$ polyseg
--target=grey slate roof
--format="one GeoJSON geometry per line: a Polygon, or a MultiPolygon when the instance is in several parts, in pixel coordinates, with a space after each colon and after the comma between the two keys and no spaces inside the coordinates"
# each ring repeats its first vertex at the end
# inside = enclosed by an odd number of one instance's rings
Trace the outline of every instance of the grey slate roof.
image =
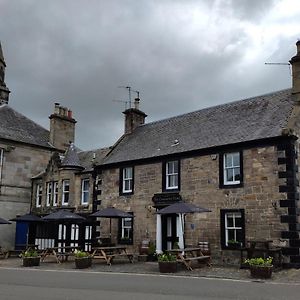
{"type": "Polygon", "coordinates": [[[101,148],[99,149],[78,152],[78,154],[80,161],[81,165],[85,168],[85,171],[92,171],[95,164],[96,165],[102,164],[103,161],[105,157],[110,150],[110,148],[101,148]]]}
{"type": "Polygon", "coordinates": [[[142,125],[136,128],[132,134],[124,135],[105,160],[103,164],[117,163],[166,155],[230,144],[280,136],[283,128],[285,128],[293,107],[293,102],[290,89],[264,95],[204,109],[178,116],[142,125]]]}
{"type": "Polygon", "coordinates": [[[82,166],[76,149],[73,142],[72,142],[66,152],[61,164],[61,167],[67,167],[78,168],[82,168],[83,170],[83,166],[82,166]]]}
{"type": "Polygon", "coordinates": [[[5,104],[0,105],[0,138],[21,142],[36,145],[50,148],[54,148],[49,142],[49,131],[45,129],[31,120],[16,111],[9,106],[5,104]]]}

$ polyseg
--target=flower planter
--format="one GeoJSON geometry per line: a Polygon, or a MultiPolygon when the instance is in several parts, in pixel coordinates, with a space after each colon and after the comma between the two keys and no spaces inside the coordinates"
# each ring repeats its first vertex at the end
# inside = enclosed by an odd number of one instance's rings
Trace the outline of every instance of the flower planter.
{"type": "Polygon", "coordinates": [[[159,263],[158,261],[159,267],[159,271],[162,273],[173,273],[177,272],[177,262],[175,261],[160,261],[159,263]]]}
{"type": "Polygon", "coordinates": [[[91,267],[92,263],[92,258],[90,257],[84,257],[82,258],[75,258],[75,265],[76,269],[82,269],[91,267]]]}
{"type": "Polygon", "coordinates": [[[256,278],[266,279],[271,278],[272,274],[273,266],[250,266],[250,269],[251,277],[256,278]]]}
{"type": "Polygon", "coordinates": [[[23,257],[23,267],[27,267],[38,266],[40,265],[40,256],[36,257],[23,257]]]}

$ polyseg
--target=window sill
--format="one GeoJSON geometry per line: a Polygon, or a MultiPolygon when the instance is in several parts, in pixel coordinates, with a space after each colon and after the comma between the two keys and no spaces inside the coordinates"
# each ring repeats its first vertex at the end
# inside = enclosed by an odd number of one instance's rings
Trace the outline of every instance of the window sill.
{"type": "Polygon", "coordinates": [[[243,249],[243,246],[239,245],[233,245],[229,246],[224,246],[223,245],[222,250],[239,250],[243,249]]]}
{"type": "Polygon", "coordinates": [[[241,183],[235,184],[221,184],[220,183],[219,188],[224,189],[240,188],[244,186],[242,181],[241,183]]]}
{"type": "Polygon", "coordinates": [[[134,192],[122,192],[118,195],[123,196],[130,196],[134,194],[134,192]]]}

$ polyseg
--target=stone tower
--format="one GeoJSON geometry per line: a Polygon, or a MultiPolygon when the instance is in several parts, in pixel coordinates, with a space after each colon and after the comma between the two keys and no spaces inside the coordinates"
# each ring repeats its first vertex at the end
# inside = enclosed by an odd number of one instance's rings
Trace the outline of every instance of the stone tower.
{"type": "Polygon", "coordinates": [[[4,104],[8,104],[9,98],[9,94],[10,92],[8,88],[7,88],[4,79],[5,81],[5,73],[6,63],[5,63],[2,49],[1,42],[0,43],[0,105],[4,104]]]}

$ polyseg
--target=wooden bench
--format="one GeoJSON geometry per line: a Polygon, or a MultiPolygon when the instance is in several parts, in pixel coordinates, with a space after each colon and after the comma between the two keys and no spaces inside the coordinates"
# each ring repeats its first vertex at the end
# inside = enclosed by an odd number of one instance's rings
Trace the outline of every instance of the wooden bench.
{"type": "Polygon", "coordinates": [[[132,262],[133,264],[133,254],[129,253],[119,253],[115,254],[107,255],[109,257],[109,261],[112,262],[115,257],[127,257],[131,264],[132,262]]]}
{"type": "Polygon", "coordinates": [[[189,270],[193,270],[191,265],[193,261],[197,261],[199,264],[203,262],[204,262],[209,266],[211,266],[210,260],[211,258],[210,256],[202,255],[203,256],[191,257],[185,257],[184,260],[178,260],[179,262],[183,262],[185,265],[189,270]]]}

